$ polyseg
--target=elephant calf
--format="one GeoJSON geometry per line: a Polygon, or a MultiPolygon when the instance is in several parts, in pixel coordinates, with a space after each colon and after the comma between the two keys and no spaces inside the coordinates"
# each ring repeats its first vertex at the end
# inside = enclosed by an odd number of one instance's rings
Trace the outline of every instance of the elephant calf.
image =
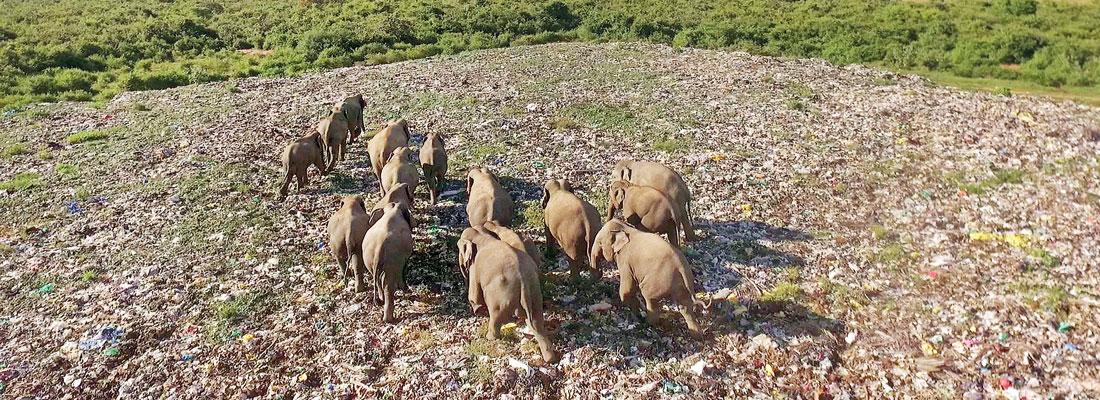
{"type": "Polygon", "coordinates": [[[652,187],[635,185],[623,180],[617,180],[611,184],[608,196],[608,219],[613,218],[617,211],[621,210],[623,219],[628,223],[652,233],[665,233],[673,247],[679,247],[679,238],[678,234],[681,218],[678,212],[678,208],[669,197],[662,192],[652,187]]]}
{"type": "Polygon", "coordinates": [[[381,172],[380,179],[381,193],[384,194],[399,183],[403,183],[407,185],[407,189],[409,193],[415,193],[416,186],[419,184],[419,173],[409,157],[409,147],[399,147],[393,151],[393,153],[381,172]]]}
{"type": "Polygon", "coordinates": [[[535,244],[531,241],[523,238],[514,231],[494,221],[488,221],[482,226],[487,230],[493,233],[501,240],[518,250],[526,252],[533,260],[536,266],[541,265],[543,261],[543,255],[538,250],[535,244]]]}
{"type": "MultiPolygon", "coordinates": [[[[391,203],[385,206],[383,213],[366,232],[362,244],[362,254],[365,266],[371,275],[374,287],[373,299],[376,304],[380,302],[384,303],[383,321],[389,323],[394,322],[394,292],[402,286],[405,265],[414,248],[411,227],[411,213],[403,204],[391,203]]],[[[362,268],[356,271],[356,291],[363,291],[362,268]]]]}
{"type": "Polygon", "coordinates": [[[372,213],[383,211],[386,205],[390,203],[399,203],[405,206],[405,208],[411,210],[413,205],[413,194],[407,183],[398,183],[390,187],[380,199],[376,202],[372,208],[372,213]]]}
{"type": "Polygon", "coordinates": [[[613,219],[603,226],[597,235],[590,256],[593,265],[597,265],[603,260],[616,263],[620,276],[619,294],[623,304],[633,309],[637,309],[637,295],[639,291],[645,301],[646,321],[653,326],[659,318],[660,308],[657,300],[668,299],[678,304],[680,310],[692,335],[698,337],[702,332],[695,320],[695,312],[697,307],[705,305],[695,300],[691,269],[682,253],[658,235],[638,230],[617,219],[613,219]]]}
{"type": "Polygon", "coordinates": [[[467,174],[466,188],[468,196],[468,202],[466,208],[469,222],[471,227],[478,227],[489,221],[496,221],[506,226],[511,224],[514,214],[514,203],[508,192],[503,189],[495,175],[486,168],[471,168],[467,174]]]}
{"type": "Polygon", "coordinates": [[[376,178],[381,179],[381,173],[384,165],[391,157],[393,151],[399,147],[407,147],[409,143],[410,134],[407,122],[403,118],[395,121],[390,121],[385,127],[375,134],[367,144],[368,152],[370,158],[372,170],[376,178]]]}
{"type": "Polygon", "coordinates": [[[327,175],[327,170],[324,165],[322,145],[319,133],[314,133],[299,139],[283,148],[281,155],[281,160],[284,171],[284,179],[279,192],[280,197],[285,199],[293,176],[297,178],[297,190],[301,192],[308,183],[307,168],[312,164],[319,170],[322,176],[327,175]]]}
{"type": "Polygon", "coordinates": [[[330,219],[328,223],[329,247],[340,268],[345,283],[351,271],[355,271],[363,267],[362,248],[363,237],[370,226],[370,218],[362,198],[358,196],[346,196],[343,200],[343,205],[330,219]]]}
{"type": "Polygon", "coordinates": [[[334,107],[329,116],[318,123],[317,130],[324,144],[328,160],[328,169],[332,171],[336,162],[344,160],[349,130],[347,117],[344,111],[339,107],[334,107]]]}
{"type": "MultiPolygon", "coordinates": [[[[544,229],[548,247],[552,241],[558,244],[569,261],[571,276],[575,279],[583,268],[583,263],[591,248],[593,241],[600,226],[600,217],[595,207],[575,195],[569,182],[565,180],[549,180],[544,186],[541,203],[544,210],[544,229]]],[[[602,275],[595,264],[591,264],[592,278],[597,279],[602,275]]]]}
{"type": "Polygon", "coordinates": [[[667,195],[678,207],[678,214],[682,216],[680,224],[684,232],[684,241],[694,241],[697,237],[694,232],[690,205],[691,199],[691,193],[684,180],[677,172],[662,164],[654,162],[643,162],[623,160],[615,164],[612,174],[612,180],[624,180],[636,185],[653,187],[667,195]]]}
{"type": "Polygon", "coordinates": [[[558,356],[553,350],[545,324],[542,307],[542,296],[538,270],[530,256],[525,252],[517,249],[498,239],[490,232],[481,227],[465,229],[458,242],[459,268],[468,282],[468,300],[475,315],[484,306],[489,314],[488,339],[499,339],[501,326],[518,314],[522,314],[533,331],[544,361],[551,363],[558,361],[558,356]]]}
{"type": "Polygon", "coordinates": [[[435,205],[438,199],[439,194],[445,186],[446,182],[445,176],[448,168],[447,160],[447,156],[444,144],[443,136],[437,133],[429,133],[424,143],[419,152],[419,159],[425,182],[430,192],[430,204],[435,205]]]}
{"type": "Polygon", "coordinates": [[[346,98],[339,106],[346,118],[348,125],[348,129],[349,133],[347,143],[352,144],[365,130],[363,115],[363,110],[366,104],[362,95],[357,95],[346,98]]]}

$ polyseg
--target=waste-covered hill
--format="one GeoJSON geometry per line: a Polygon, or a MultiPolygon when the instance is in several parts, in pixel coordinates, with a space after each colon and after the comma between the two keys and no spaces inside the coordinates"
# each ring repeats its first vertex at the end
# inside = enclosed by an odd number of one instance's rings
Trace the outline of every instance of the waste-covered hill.
{"type": "Polygon", "coordinates": [[[285,79],[249,79],[160,91],[122,93],[101,110],[74,104],[40,105],[0,116],[0,373],[0,393],[10,398],[343,398],[347,396],[413,398],[950,398],[1088,398],[1100,396],[1100,317],[1100,109],[1072,103],[964,92],[866,67],[639,44],[560,44],[492,50],[372,67],[356,67],[285,79]],[[515,229],[542,244],[539,198],[546,179],[567,178],[603,212],[613,162],[626,158],[662,161],[681,172],[694,193],[693,211],[702,238],[684,248],[700,289],[719,301],[704,315],[705,341],[690,339],[678,314],[667,311],[658,327],[649,327],[617,305],[617,271],[605,265],[601,282],[572,281],[556,255],[543,264],[546,313],[562,362],[546,366],[522,326],[501,342],[484,339],[486,317],[470,314],[453,244],[465,223],[463,174],[470,165],[488,165],[522,207],[515,229]],[[330,103],[362,92],[370,130],[392,117],[407,117],[415,133],[441,132],[451,155],[449,194],[435,207],[417,199],[416,251],[407,269],[411,290],[398,296],[398,324],[381,324],[380,310],[341,282],[325,245],[327,220],[344,195],[377,193],[362,141],[327,179],[313,175],[310,189],[279,203],[273,194],[280,175],[277,152],[285,143],[309,131],[330,103]]]}

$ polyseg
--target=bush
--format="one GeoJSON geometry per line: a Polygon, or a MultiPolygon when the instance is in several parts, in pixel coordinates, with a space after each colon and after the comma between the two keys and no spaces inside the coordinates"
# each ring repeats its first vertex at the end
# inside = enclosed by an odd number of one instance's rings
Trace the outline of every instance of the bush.
{"type": "Polygon", "coordinates": [[[999,0],[997,3],[998,7],[1012,15],[1018,16],[1031,15],[1036,13],[1038,8],[1038,4],[1036,0],[999,0]]]}

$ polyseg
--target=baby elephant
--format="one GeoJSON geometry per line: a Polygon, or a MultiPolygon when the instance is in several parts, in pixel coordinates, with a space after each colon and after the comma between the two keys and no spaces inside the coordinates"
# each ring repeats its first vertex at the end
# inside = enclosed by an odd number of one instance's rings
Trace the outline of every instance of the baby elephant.
{"type": "Polygon", "coordinates": [[[292,178],[297,177],[297,190],[301,192],[308,183],[307,170],[308,166],[312,164],[319,170],[322,176],[327,175],[327,171],[324,165],[322,143],[319,133],[315,133],[299,139],[283,148],[281,155],[281,160],[285,173],[284,180],[279,192],[280,198],[285,199],[292,178]]]}
{"type": "Polygon", "coordinates": [[[406,207],[404,208],[411,210],[413,202],[413,194],[407,183],[399,183],[392,186],[374,205],[371,211],[372,213],[378,212],[378,216],[380,216],[386,205],[390,203],[400,203],[406,207]]]}
{"type": "Polygon", "coordinates": [[[344,282],[346,282],[350,271],[356,271],[363,267],[362,248],[362,243],[364,236],[370,225],[370,216],[367,212],[362,198],[358,196],[346,196],[343,200],[343,205],[330,219],[328,224],[329,244],[330,251],[339,265],[344,282]]]}
{"type": "Polygon", "coordinates": [[[390,121],[387,126],[379,131],[368,141],[367,145],[371,163],[372,171],[377,178],[381,179],[381,172],[385,163],[390,159],[394,150],[399,147],[407,147],[409,143],[410,134],[407,122],[403,118],[395,121],[390,121]]]}
{"type": "Polygon", "coordinates": [[[691,199],[691,193],[686,183],[678,173],[665,165],[654,162],[642,162],[627,160],[622,160],[615,164],[612,174],[612,180],[624,180],[636,185],[652,187],[667,195],[679,208],[678,214],[682,216],[680,223],[684,232],[684,241],[692,241],[697,238],[694,232],[690,205],[691,199]]]}
{"type": "Polygon", "coordinates": [[[446,182],[445,176],[448,168],[446,151],[444,145],[443,136],[437,133],[429,133],[426,138],[424,143],[419,152],[419,159],[423,173],[425,182],[430,192],[430,203],[434,206],[437,202],[439,194],[445,186],[446,182]]]}
{"type": "Polygon", "coordinates": [[[347,116],[340,106],[332,108],[330,115],[318,123],[317,130],[320,135],[327,153],[328,162],[328,169],[332,171],[336,162],[344,160],[349,129],[347,116]]]}
{"type": "Polygon", "coordinates": [[[475,227],[481,226],[488,221],[496,221],[506,226],[510,224],[514,215],[514,204],[508,192],[503,189],[496,176],[486,168],[471,168],[467,175],[466,189],[468,196],[468,202],[466,209],[470,226],[475,227]]]}
{"type": "Polygon", "coordinates": [[[633,309],[637,309],[637,295],[639,291],[646,303],[646,321],[653,326],[659,318],[660,306],[657,300],[668,299],[677,303],[689,329],[693,336],[699,337],[701,330],[695,320],[695,311],[697,307],[708,307],[694,298],[693,278],[689,265],[681,252],[658,235],[637,230],[617,219],[613,219],[603,226],[597,235],[590,257],[594,266],[603,260],[616,263],[620,276],[619,294],[623,304],[633,309]]]}
{"type": "Polygon", "coordinates": [[[533,330],[544,361],[551,363],[558,361],[558,355],[553,351],[544,322],[539,274],[533,260],[524,251],[518,250],[498,239],[482,227],[465,229],[458,242],[459,267],[469,286],[468,300],[475,315],[483,306],[488,310],[489,318],[488,339],[499,339],[501,326],[519,313],[523,314],[528,324],[533,330]]]}
{"type": "Polygon", "coordinates": [[[531,241],[523,238],[514,231],[494,221],[488,221],[482,226],[487,230],[491,232],[501,240],[518,250],[526,252],[533,260],[536,266],[541,265],[543,261],[543,255],[538,250],[535,244],[531,241]]]}
{"type": "Polygon", "coordinates": [[[623,219],[628,223],[649,232],[666,234],[671,244],[675,247],[679,247],[679,237],[678,232],[681,218],[678,214],[678,208],[669,197],[660,191],[651,187],[635,185],[623,180],[617,180],[611,184],[608,196],[608,219],[613,218],[617,211],[621,210],[623,219]]]}
{"type": "MultiPolygon", "coordinates": [[[[565,180],[549,180],[544,186],[542,201],[542,206],[544,210],[544,229],[548,247],[552,240],[558,244],[569,261],[571,275],[574,279],[579,276],[585,259],[593,245],[593,241],[600,226],[600,217],[595,207],[575,195],[569,182],[565,180]]],[[[595,264],[591,264],[592,278],[597,279],[602,275],[595,264]]]]}
{"type": "MultiPolygon", "coordinates": [[[[377,303],[384,302],[383,322],[394,323],[394,293],[402,284],[405,265],[413,250],[413,241],[411,227],[411,214],[403,204],[391,203],[386,205],[381,216],[367,231],[362,242],[362,253],[366,269],[370,272],[374,286],[373,301],[377,303]]],[[[356,270],[356,291],[360,293],[363,289],[362,269],[356,270]]]]}
{"type": "Polygon", "coordinates": [[[419,182],[419,173],[409,157],[409,147],[400,147],[394,150],[390,158],[382,170],[380,177],[381,194],[387,193],[392,188],[400,183],[406,183],[409,193],[415,193],[415,189],[419,182]]]}
{"type": "Polygon", "coordinates": [[[349,134],[347,142],[349,144],[353,143],[364,131],[363,109],[366,103],[361,94],[347,98],[339,106],[341,111],[346,117],[348,125],[349,134]]]}

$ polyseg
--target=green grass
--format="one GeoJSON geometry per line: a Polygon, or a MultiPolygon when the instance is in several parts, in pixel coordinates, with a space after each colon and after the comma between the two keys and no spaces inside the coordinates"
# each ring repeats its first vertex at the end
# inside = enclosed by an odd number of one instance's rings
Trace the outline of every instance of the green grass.
{"type": "Polygon", "coordinates": [[[29,152],[24,144],[20,143],[16,143],[7,146],[3,151],[3,157],[8,158],[20,155],[28,154],[29,152]]]}
{"type": "Polygon", "coordinates": [[[691,138],[683,137],[664,137],[653,142],[652,147],[655,150],[670,153],[681,153],[690,150],[694,144],[694,142],[691,138]]]}
{"type": "Polygon", "coordinates": [[[594,128],[629,133],[636,133],[640,127],[640,123],[634,113],[626,107],[616,105],[604,104],[594,104],[590,105],[578,106],[570,108],[565,111],[565,118],[587,125],[594,128]]]}
{"type": "Polygon", "coordinates": [[[795,301],[801,298],[804,293],[798,284],[793,282],[781,282],[762,296],[761,300],[767,302],[786,303],[795,301]]]}
{"type": "Polygon", "coordinates": [[[1003,185],[1023,183],[1024,179],[1029,175],[1027,171],[1012,169],[1006,169],[1002,170],[993,170],[993,177],[978,181],[969,180],[965,171],[958,171],[945,174],[945,178],[960,189],[971,195],[980,195],[985,193],[989,190],[997,188],[1003,185]]]}
{"type": "Polygon", "coordinates": [[[521,208],[520,213],[523,218],[522,223],[526,226],[538,228],[542,227],[544,223],[544,215],[540,200],[533,200],[520,203],[521,208]]]}
{"type": "Polygon", "coordinates": [[[60,174],[67,175],[77,175],[78,171],[77,167],[69,164],[64,163],[60,163],[55,166],[55,170],[60,174]]]}
{"type": "Polygon", "coordinates": [[[889,266],[898,266],[907,260],[908,256],[904,247],[900,244],[895,243],[886,246],[876,253],[875,256],[876,261],[889,266]]]}
{"type": "Polygon", "coordinates": [[[66,138],[66,142],[70,144],[76,144],[94,141],[104,140],[112,135],[112,130],[92,130],[76,133],[71,135],[66,138]]]}
{"type": "Polygon", "coordinates": [[[38,174],[28,172],[26,173],[21,173],[9,180],[0,181],[0,190],[13,191],[19,191],[26,190],[41,184],[41,181],[38,174]]]}
{"type": "Polygon", "coordinates": [[[1054,87],[1017,79],[1003,79],[983,77],[961,77],[948,72],[936,71],[917,71],[910,70],[898,72],[922,75],[938,84],[956,87],[964,90],[988,92],[1001,95],[1012,94],[1021,94],[1048,97],[1058,101],[1065,100],[1071,100],[1095,106],[1100,106],[1100,85],[1086,86],[1068,86],[1054,87]]]}

